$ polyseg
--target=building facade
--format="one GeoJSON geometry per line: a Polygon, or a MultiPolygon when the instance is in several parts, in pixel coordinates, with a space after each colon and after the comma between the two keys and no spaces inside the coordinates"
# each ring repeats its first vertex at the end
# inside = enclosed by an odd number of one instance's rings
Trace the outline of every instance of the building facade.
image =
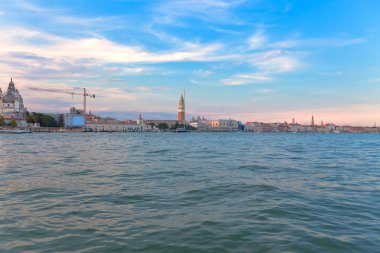
{"type": "Polygon", "coordinates": [[[0,114],[4,119],[6,123],[8,123],[15,119],[18,126],[27,126],[25,118],[27,109],[24,105],[23,99],[19,91],[15,87],[13,80],[11,79],[10,84],[9,82],[7,91],[3,94],[0,87],[0,114]]]}
{"type": "Polygon", "coordinates": [[[193,121],[195,122],[190,122],[190,126],[197,129],[199,131],[209,131],[211,127],[211,125],[209,121],[193,121]]]}
{"type": "Polygon", "coordinates": [[[149,120],[144,120],[144,124],[149,125],[153,125],[158,126],[160,124],[167,124],[169,128],[175,127],[179,122],[176,120],[151,120],[147,119],[149,120]]]}
{"type": "Polygon", "coordinates": [[[151,131],[152,127],[148,125],[142,124],[128,124],[120,122],[118,123],[87,123],[85,128],[89,131],[96,132],[140,132],[151,131]]]}
{"type": "Polygon", "coordinates": [[[68,113],[64,114],[64,124],[65,128],[80,128],[84,127],[84,123],[83,110],[76,109],[75,107],[71,107],[70,109],[70,113],[68,113]]]}
{"type": "Polygon", "coordinates": [[[217,120],[211,120],[210,123],[210,130],[213,131],[237,131],[239,128],[239,122],[235,120],[231,119],[221,119],[217,120]]]}

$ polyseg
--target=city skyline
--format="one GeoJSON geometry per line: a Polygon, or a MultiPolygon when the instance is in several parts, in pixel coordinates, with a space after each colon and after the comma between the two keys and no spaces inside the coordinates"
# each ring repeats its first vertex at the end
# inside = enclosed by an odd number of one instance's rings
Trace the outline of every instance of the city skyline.
{"type": "Polygon", "coordinates": [[[380,57],[377,42],[380,35],[380,18],[376,16],[380,6],[379,1],[352,1],[348,3],[344,1],[222,1],[218,0],[198,1],[157,1],[153,4],[149,1],[111,1],[103,2],[67,1],[60,3],[38,0],[0,2],[0,29],[4,35],[0,40],[0,79],[3,90],[12,76],[22,93],[29,110],[46,112],[67,111],[69,107],[81,103],[81,99],[63,95],[31,91],[28,87],[56,88],[73,90],[77,87],[86,87],[98,96],[87,107],[94,112],[119,118],[135,116],[140,112],[159,118],[176,117],[179,92],[186,88],[187,98],[186,105],[187,119],[198,115],[208,118],[233,118],[244,121],[290,122],[293,117],[300,123],[308,123],[313,114],[317,122],[370,126],[380,122],[380,76],[378,72],[380,57]]]}

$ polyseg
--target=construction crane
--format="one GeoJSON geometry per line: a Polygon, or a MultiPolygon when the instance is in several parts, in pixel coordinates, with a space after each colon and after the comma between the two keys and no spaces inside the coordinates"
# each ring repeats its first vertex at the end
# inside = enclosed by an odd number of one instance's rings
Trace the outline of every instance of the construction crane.
{"type": "Polygon", "coordinates": [[[68,91],[59,89],[51,88],[45,88],[47,89],[42,88],[30,87],[29,89],[31,90],[49,92],[65,94],[69,94],[73,96],[72,97],[75,95],[79,95],[83,96],[83,113],[84,129],[86,129],[86,115],[87,97],[95,98],[95,94],[89,94],[86,89],[87,88],[83,88],[83,93],[68,91]]]}

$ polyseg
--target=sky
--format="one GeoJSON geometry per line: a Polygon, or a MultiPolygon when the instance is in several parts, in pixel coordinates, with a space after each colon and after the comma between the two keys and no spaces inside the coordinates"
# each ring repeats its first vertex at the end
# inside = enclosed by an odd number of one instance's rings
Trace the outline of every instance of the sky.
{"type": "Polygon", "coordinates": [[[39,0],[0,0],[0,86],[4,93],[12,77],[29,111],[46,112],[68,112],[71,106],[81,107],[82,97],[31,90],[30,87],[51,88],[80,92],[80,88],[84,87],[96,94],[96,99],[88,98],[88,107],[96,115],[135,119],[140,111],[145,119],[176,119],[179,94],[186,90],[187,119],[197,115],[211,119],[231,118],[243,121],[290,122],[293,118],[300,123],[309,123],[313,114],[317,122],[372,126],[380,121],[380,0],[321,0],[317,1],[267,0],[148,0],[69,0],[61,1],[39,0]]]}

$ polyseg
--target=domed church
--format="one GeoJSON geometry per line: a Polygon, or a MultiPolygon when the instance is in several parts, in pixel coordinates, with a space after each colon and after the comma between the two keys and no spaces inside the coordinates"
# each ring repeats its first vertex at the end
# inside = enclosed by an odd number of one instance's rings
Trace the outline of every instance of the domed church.
{"type": "Polygon", "coordinates": [[[5,121],[5,122],[9,123],[10,121],[14,119],[18,124],[18,126],[22,126],[26,125],[25,117],[26,115],[26,109],[24,106],[23,99],[19,92],[15,87],[15,85],[12,79],[11,79],[10,83],[9,83],[7,91],[3,94],[1,88],[0,89],[0,115],[2,115],[5,121]]]}

